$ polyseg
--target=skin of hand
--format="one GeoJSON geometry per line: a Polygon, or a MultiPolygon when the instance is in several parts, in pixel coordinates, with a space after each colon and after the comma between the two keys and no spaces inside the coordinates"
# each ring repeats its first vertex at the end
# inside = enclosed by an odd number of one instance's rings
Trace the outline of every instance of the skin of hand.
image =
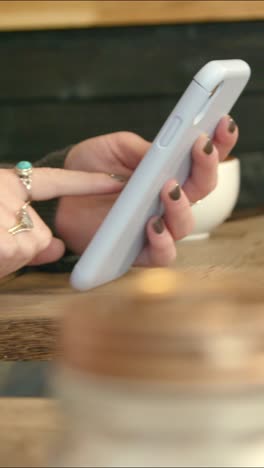
{"type": "MultiPolygon", "coordinates": [[[[28,264],[38,264],[56,261],[64,254],[65,246],[63,240],[53,237],[51,231],[44,223],[30,204],[26,209],[33,222],[33,228],[29,231],[23,232],[13,235],[7,231],[18,223],[17,213],[23,206],[28,195],[24,186],[13,169],[0,169],[0,221],[0,278],[9,274],[28,264]]],[[[33,172],[32,183],[32,199],[37,201],[66,196],[79,196],[84,197],[96,195],[101,196],[107,193],[113,194],[121,190],[123,184],[104,173],[90,173],[86,171],[71,171],[63,169],[35,168],[33,172]]]]}
{"type": "MultiPolygon", "coordinates": [[[[192,167],[190,176],[181,189],[174,179],[168,180],[163,187],[160,195],[165,207],[165,212],[162,218],[151,218],[146,227],[148,242],[136,261],[137,266],[165,266],[172,262],[176,256],[175,241],[180,240],[191,232],[193,228],[193,220],[190,205],[205,197],[215,188],[217,181],[217,164],[226,158],[238,140],[238,128],[231,116],[224,116],[219,123],[211,141],[204,133],[198,138],[193,147],[192,154],[192,167]]],[[[129,132],[119,132],[88,139],[76,145],[70,150],[65,162],[65,169],[74,171],[114,173],[128,180],[150,146],[149,142],[137,135],[129,132]]],[[[63,196],[59,203],[56,218],[56,228],[58,235],[72,252],[81,255],[118,196],[116,193],[95,195],[87,194],[78,196],[63,196]]]]}

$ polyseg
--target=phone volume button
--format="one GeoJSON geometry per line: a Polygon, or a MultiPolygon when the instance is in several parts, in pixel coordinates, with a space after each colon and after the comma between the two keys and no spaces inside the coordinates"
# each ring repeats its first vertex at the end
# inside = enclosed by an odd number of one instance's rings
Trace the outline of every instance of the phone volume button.
{"type": "Polygon", "coordinates": [[[180,117],[176,115],[170,118],[167,124],[162,132],[161,136],[159,140],[159,145],[163,147],[164,147],[168,146],[176,134],[182,123],[182,121],[180,117]]]}

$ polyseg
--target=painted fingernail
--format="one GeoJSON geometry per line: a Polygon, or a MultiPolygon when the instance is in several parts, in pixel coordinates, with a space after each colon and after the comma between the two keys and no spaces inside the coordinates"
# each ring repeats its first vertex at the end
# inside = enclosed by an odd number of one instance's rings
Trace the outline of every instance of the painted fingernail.
{"type": "Polygon", "coordinates": [[[214,147],[211,139],[209,137],[208,140],[203,149],[204,152],[208,155],[210,155],[213,151],[214,147]]]}
{"type": "Polygon", "coordinates": [[[111,178],[118,181],[118,182],[125,183],[128,181],[128,178],[124,177],[126,176],[110,173],[112,174],[108,174],[111,178]]]}
{"type": "Polygon", "coordinates": [[[234,133],[236,129],[237,126],[235,121],[233,121],[235,120],[231,118],[229,121],[228,130],[230,133],[234,133]]]}
{"type": "Polygon", "coordinates": [[[164,223],[162,219],[163,218],[161,218],[157,219],[152,225],[154,230],[157,234],[161,234],[164,230],[164,223]]]}
{"type": "Polygon", "coordinates": [[[174,189],[169,192],[169,195],[172,200],[176,201],[180,199],[181,195],[181,193],[180,186],[177,184],[174,189]]]}

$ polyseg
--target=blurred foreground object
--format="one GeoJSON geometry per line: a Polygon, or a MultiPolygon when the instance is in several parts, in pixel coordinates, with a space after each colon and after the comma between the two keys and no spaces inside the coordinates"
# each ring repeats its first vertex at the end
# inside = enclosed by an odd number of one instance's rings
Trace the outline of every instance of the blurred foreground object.
{"type": "Polygon", "coordinates": [[[235,219],[221,226],[205,241],[179,243],[175,273],[165,270],[134,270],[119,280],[85,294],[78,294],[69,288],[69,274],[47,273],[31,270],[0,285],[1,299],[0,324],[0,358],[11,363],[15,360],[49,360],[54,358],[54,348],[65,310],[63,337],[65,357],[60,363],[61,378],[57,384],[57,393],[62,404],[60,408],[55,401],[34,398],[20,399],[0,399],[0,467],[47,466],[45,459],[50,438],[55,436],[56,453],[49,451],[49,463],[66,466],[74,459],[74,466],[99,466],[103,456],[103,466],[128,466],[131,461],[131,451],[140,458],[139,465],[151,463],[149,456],[160,449],[160,460],[157,456],[154,465],[166,465],[167,460],[162,450],[171,446],[177,453],[171,455],[173,466],[180,465],[180,453],[187,457],[186,463],[197,454],[215,457],[211,465],[221,465],[222,456],[226,458],[224,465],[262,466],[262,408],[263,377],[262,354],[262,318],[264,307],[264,209],[237,214],[235,219]],[[90,452],[89,447],[97,436],[104,439],[99,451],[95,445],[95,454],[90,452]],[[163,422],[157,424],[158,405],[162,403],[163,422]],[[140,440],[145,441],[142,457],[138,448],[140,440]],[[94,388],[98,389],[97,400],[93,400],[94,388]],[[129,449],[124,453],[126,439],[129,449]],[[116,459],[117,448],[121,456],[116,459]],[[148,419],[153,430],[149,430],[148,419]],[[171,428],[176,422],[180,426],[171,428]]]}
{"type": "Polygon", "coordinates": [[[99,288],[87,294],[81,294],[71,298],[64,318],[60,342],[60,360],[55,379],[56,390],[61,402],[63,413],[66,418],[59,451],[51,459],[51,466],[81,466],[106,467],[145,466],[263,466],[264,462],[264,313],[264,289],[251,278],[250,285],[244,276],[230,272],[208,281],[195,274],[184,274],[169,270],[155,269],[133,273],[113,284],[113,291],[120,287],[120,295],[111,293],[109,288],[99,288]]]}

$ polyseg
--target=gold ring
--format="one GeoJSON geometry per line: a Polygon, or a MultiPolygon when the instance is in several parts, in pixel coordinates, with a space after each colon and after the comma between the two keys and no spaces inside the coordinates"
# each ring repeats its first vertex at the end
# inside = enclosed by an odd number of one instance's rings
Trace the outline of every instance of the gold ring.
{"type": "Polygon", "coordinates": [[[32,230],[34,226],[33,222],[27,211],[27,208],[30,203],[28,200],[16,214],[17,218],[17,224],[8,230],[9,233],[13,235],[19,234],[19,233],[32,230]]]}

